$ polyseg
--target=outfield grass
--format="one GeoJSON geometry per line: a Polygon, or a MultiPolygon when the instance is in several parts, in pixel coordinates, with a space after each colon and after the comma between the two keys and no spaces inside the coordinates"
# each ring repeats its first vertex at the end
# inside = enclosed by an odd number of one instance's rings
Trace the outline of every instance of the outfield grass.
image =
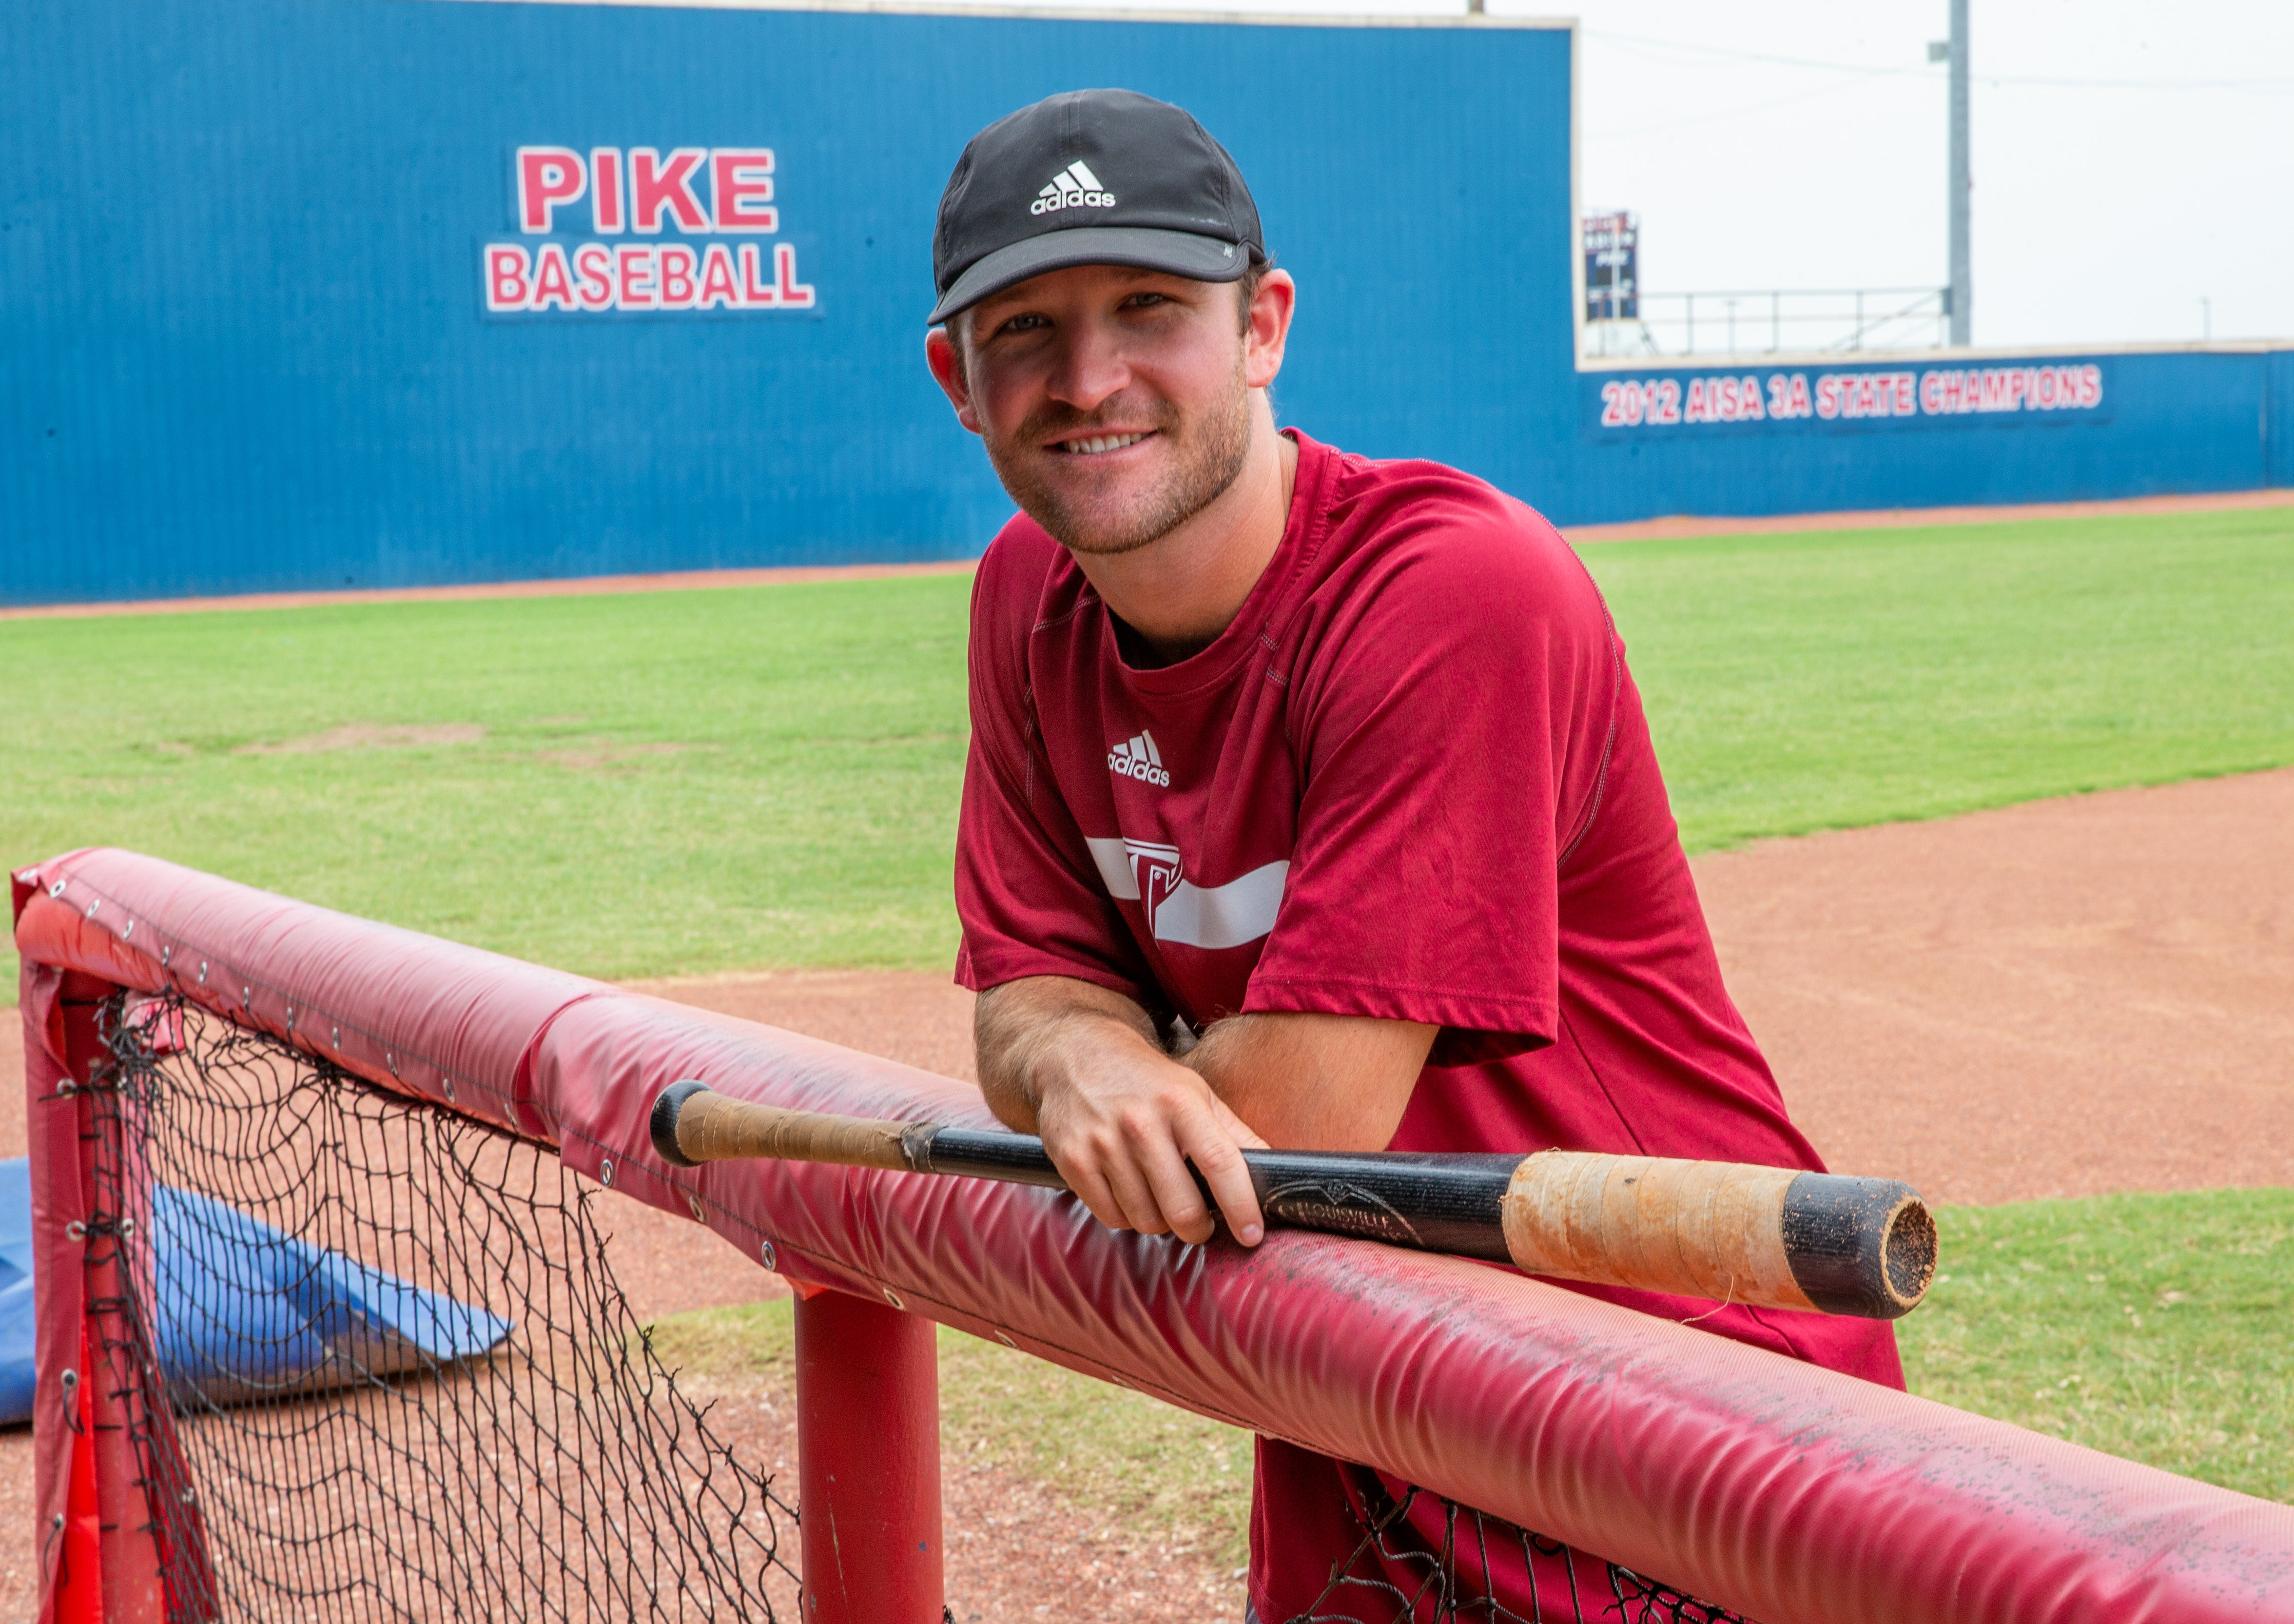
{"type": "Polygon", "coordinates": [[[297,610],[0,622],[0,743],[10,791],[0,810],[0,853],[12,866],[77,845],[129,846],[305,899],[580,971],[626,977],[746,966],[946,964],[956,938],[948,881],[964,739],[964,646],[968,576],[616,596],[329,606],[297,610]],[[326,737],[356,724],[427,732],[326,737]]]}
{"type": "MultiPolygon", "coordinates": [[[[1898,1327],[1910,1389],[1921,1395],[2253,1495],[2294,1501],[2294,1458],[2288,1453],[2284,1418],[2294,1412],[2294,1351],[2284,1334],[2294,1307],[2294,1190],[2235,1190],[2103,1198],[1939,1212],[1945,1270],[1925,1304],[1898,1327]]],[[[1082,1505],[1113,1514],[1148,1536],[1203,1545],[1220,1561],[1241,1562],[1246,1550],[1250,1480],[1249,1435],[944,1328],[940,1334],[944,1459],[990,1462],[1056,1485],[1082,1505]]],[[[791,1305],[786,1302],[673,1315],[653,1328],[655,1346],[669,1365],[700,1377],[705,1390],[762,1391],[785,1402],[793,1389],[791,1305]]]]}
{"type": "Polygon", "coordinates": [[[1942,1272],[1927,1302],[1899,1328],[1912,1390],[1958,1407],[2257,1496],[2294,1502],[2294,1456],[2287,1432],[2294,1399],[2294,1190],[2266,1190],[2117,1196],[1950,1210],[1941,1215],[1942,1272]]]}
{"type": "MultiPolygon", "coordinates": [[[[80,844],[123,844],[318,902],[602,977],[814,965],[948,967],[956,938],[948,878],[965,733],[964,646],[968,579],[956,576],[652,594],[0,622],[0,759],[7,762],[0,855],[12,866],[80,844]]],[[[1604,546],[1586,550],[1631,647],[1686,839],[1693,850],[1766,835],[1936,815],[2110,785],[2159,782],[2294,763],[2294,508],[1604,546]]],[[[0,966],[0,996],[13,998],[13,958],[0,966]]]]}
{"type": "Polygon", "coordinates": [[[1757,837],[1946,815],[2046,796],[2271,767],[2294,761],[2294,508],[2176,516],[2127,516],[1943,528],[1617,544],[1585,548],[1629,646],[1685,841],[1693,852],[1757,837]]]}

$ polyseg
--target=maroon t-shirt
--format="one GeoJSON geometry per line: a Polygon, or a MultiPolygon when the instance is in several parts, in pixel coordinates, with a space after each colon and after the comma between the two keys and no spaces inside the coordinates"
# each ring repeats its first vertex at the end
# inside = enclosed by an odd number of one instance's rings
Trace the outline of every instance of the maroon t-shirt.
{"type": "MultiPolygon", "coordinates": [[[[1401,1150],[1525,1151],[1553,1147],[1821,1168],[1725,989],[1618,637],[1582,563],[1539,515],[1477,480],[1430,462],[1370,462],[1294,436],[1300,450],[1294,497],[1281,546],[1226,632],[1201,654],[1159,670],[1127,664],[1111,616],[1066,551],[1024,516],[1012,520],[983,556],[973,595],[970,662],[972,724],[955,876],[964,937],[956,978],[974,990],[1045,974],[1109,987],[1197,1028],[1234,1012],[1314,1011],[1411,1020],[1442,1029],[1391,1146],[1401,1150]]],[[[1253,1529],[1252,1603],[1269,1623],[1306,1611],[1361,1542],[1360,1516],[1386,1501],[1366,1470],[1262,1439],[1253,1529]]],[[[1903,1381],[1889,1326],[1579,1287],[1574,1288],[1895,1386],[1903,1381]]],[[[1407,1517],[1438,1545],[1443,1513],[1428,1496],[1407,1517]]]]}

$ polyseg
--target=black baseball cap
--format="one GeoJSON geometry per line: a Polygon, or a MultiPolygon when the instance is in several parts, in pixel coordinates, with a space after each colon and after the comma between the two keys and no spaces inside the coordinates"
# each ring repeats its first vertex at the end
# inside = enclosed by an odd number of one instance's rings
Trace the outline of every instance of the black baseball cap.
{"type": "Polygon", "coordinates": [[[928,321],[935,325],[997,291],[1045,272],[1084,264],[1132,265],[1205,281],[1234,281],[1267,257],[1256,205],[1234,160],[1191,114],[1177,107],[1128,90],[1103,89],[1062,93],[1007,116],[978,133],[966,146],[943,193],[934,237],[934,273],[939,297],[928,321]]]}

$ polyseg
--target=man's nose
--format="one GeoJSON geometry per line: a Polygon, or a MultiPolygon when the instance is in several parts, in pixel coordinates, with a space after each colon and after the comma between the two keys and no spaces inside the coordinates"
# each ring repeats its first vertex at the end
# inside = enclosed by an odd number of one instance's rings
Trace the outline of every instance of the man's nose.
{"type": "Polygon", "coordinates": [[[1049,386],[1054,398],[1079,411],[1089,412],[1127,386],[1130,380],[1128,367],[1122,356],[1118,335],[1099,324],[1086,323],[1067,327],[1049,386]]]}

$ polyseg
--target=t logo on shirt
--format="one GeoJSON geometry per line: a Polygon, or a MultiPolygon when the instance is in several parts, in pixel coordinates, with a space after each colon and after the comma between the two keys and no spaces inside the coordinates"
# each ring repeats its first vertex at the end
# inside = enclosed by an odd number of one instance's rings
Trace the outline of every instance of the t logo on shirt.
{"type": "Polygon", "coordinates": [[[1127,840],[1122,841],[1130,868],[1135,896],[1142,900],[1148,918],[1154,921],[1161,903],[1180,885],[1184,861],[1176,847],[1127,840]]]}
{"type": "Polygon", "coordinates": [[[1159,751],[1151,734],[1143,731],[1127,741],[1120,742],[1110,748],[1107,759],[1110,769],[1118,775],[1127,776],[1158,787],[1168,787],[1171,782],[1170,773],[1163,767],[1159,751]]]}
{"type": "Polygon", "coordinates": [[[1124,837],[1086,837],[1086,845],[1110,897],[1141,902],[1152,939],[1213,950],[1248,946],[1268,935],[1273,928],[1283,897],[1289,864],[1287,859],[1265,864],[1224,884],[1204,888],[1184,880],[1183,857],[1175,846],[1124,837]]]}

